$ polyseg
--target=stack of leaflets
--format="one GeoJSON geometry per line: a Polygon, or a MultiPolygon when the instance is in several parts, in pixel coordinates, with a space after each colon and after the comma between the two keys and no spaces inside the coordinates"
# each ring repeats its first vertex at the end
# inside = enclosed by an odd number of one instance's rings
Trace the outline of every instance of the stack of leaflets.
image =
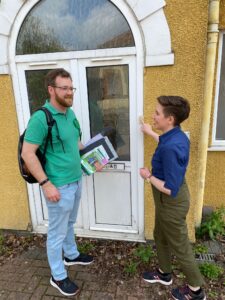
{"type": "Polygon", "coordinates": [[[108,163],[116,159],[118,156],[107,136],[103,136],[99,134],[97,135],[91,139],[84,145],[84,149],[80,150],[81,160],[81,165],[83,170],[85,174],[89,175],[95,173],[96,171],[96,167],[102,167],[108,163]]]}

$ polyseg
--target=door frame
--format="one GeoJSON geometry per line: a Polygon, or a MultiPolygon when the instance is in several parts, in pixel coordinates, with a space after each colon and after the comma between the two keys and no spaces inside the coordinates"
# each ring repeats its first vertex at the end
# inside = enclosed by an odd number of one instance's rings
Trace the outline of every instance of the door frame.
{"type": "MultiPolygon", "coordinates": [[[[51,68],[55,67],[59,64],[61,68],[66,64],[70,63],[70,69],[75,78],[79,78],[78,73],[78,69],[76,65],[78,60],[82,61],[84,58],[89,57],[96,65],[100,62],[108,65],[111,61],[115,62],[120,57],[136,56],[135,48],[120,48],[118,49],[113,49],[101,50],[64,53],[45,54],[17,56],[14,67],[15,67],[16,72],[13,78],[13,83],[15,94],[16,103],[19,127],[21,133],[27,125],[27,118],[25,121],[22,101],[22,95],[28,91],[24,91],[24,86],[20,84],[21,78],[21,74],[18,70],[23,65],[25,66],[30,65],[31,69],[51,68]],[[69,62],[73,60],[73,64],[69,62]],[[127,50],[125,55],[124,56],[125,50],[127,50]]],[[[144,203],[143,182],[138,175],[138,168],[143,165],[143,136],[140,134],[138,126],[138,116],[143,114],[143,101],[135,101],[135,105],[133,106],[133,110],[136,111],[137,120],[136,124],[132,122],[131,132],[135,132],[138,152],[137,155],[137,174],[136,178],[137,182],[137,201],[138,205],[137,210],[137,222],[138,234],[128,234],[118,231],[117,237],[113,232],[108,231],[104,232],[98,232],[98,236],[104,238],[108,238],[128,240],[144,240],[144,203]]],[[[39,226],[41,220],[37,212],[36,204],[34,200],[34,190],[31,185],[28,185],[29,200],[32,223],[34,231],[45,233],[47,230],[46,222],[41,222],[45,225],[39,226]]],[[[137,99],[143,99],[143,77],[142,73],[137,65],[137,60],[135,57],[134,62],[136,75],[132,78],[140,78],[136,82],[136,95],[137,99]]],[[[83,222],[83,229],[77,228],[76,231],[78,235],[94,237],[90,231],[90,224],[83,222]]],[[[82,101],[80,91],[79,89],[81,86],[79,82],[76,83],[78,88],[75,100],[75,107],[81,107],[79,102],[82,101]]],[[[82,210],[86,215],[88,212],[88,204],[84,202],[80,205],[84,206],[82,210]]],[[[76,113],[79,119],[79,113],[76,108],[76,113]]],[[[83,198],[87,199],[87,195],[83,198]]],[[[84,215],[84,220],[87,219],[84,215]]]]}
{"type": "MultiPolygon", "coordinates": [[[[18,120],[20,134],[26,126],[26,120],[24,120],[24,114],[22,106],[21,108],[22,96],[25,90],[21,90],[19,79],[18,66],[24,63],[29,65],[34,69],[47,68],[48,66],[52,68],[57,65],[59,61],[63,63],[65,61],[86,58],[92,59],[97,61],[110,60],[110,59],[115,60],[122,56],[122,57],[132,55],[136,56],[135,62],[136,66],[136,78],[138,78],[136,86],[137,87],[136,94],[137,99],[142,99],[142,101],[136,101],[137,123],[138,121],[138,116],[143,114],[143,63],[139,64],[141,57],[137,57],[136,48],[134,47],[129,47],[125,48],[105,49],[96,50],[77,51],[53,53],[30,55],[23,55],[15,56],[15,60],[11,64],[12,76],[18,120]]],[[[144,184],[138,175],[137,177],[138,182],[137,187],[138,203],[140,204],[138,208],[138,216],[137,221],[139,230],[139,234],[135,237],[130,236],[127,237],[122,234],[120,239],[135,240],[144,240],[144,184]]],[[[38,216],[36,211],[32,186],[28,185],[29,202],[32,225],[34,231],[46,233],[46,226],[39,226],[40,216],[38,216]]],[[[138,146],[137,163],[138,168],[143,166],[143,155],[144,151],[143,146],[143,136],[136,128],[135,130],[137,137],[136,141],[138,146]]],[[[84,224],[84,227],[81,234],[85,236],[90,236],[90,233],[88,229],[89,224],[84,224]]],[[[73,65],[70,65],[71,73],[76,72],[73,65]]],[[[102,235],[106,238],[111,238],[109,231],[109,235],[102,235]]],[[[79,227],[78,229],[78,235],[79,233],[79,227]]],[[[116,238],[113,235],[112,238],[116,238]]],[[[78,82],[78,87],[80,86],[78,82]]],[[[77,91],[79,94],[79,89],[77,91]]]]}
{"type": "MultiPolygon", "coordinates": [[[[16,55],[16,44],[19,31],[24,20],[30,10],[39,0],[31,0],[23,5],[16,16],[12,25],[8,46],[9,69],[12,78],[18,122],[19,132],[24,131],[25,125],[21,108],[21,96],[17,70],[17,63],[27,62],[35,64],[53,62],[59,60],[65,60],[77,58],[105,58],[123,55],[136,55],[136,74],[137,82],[136,86],[137,108],[136,106],[137,116],[143,115],[143,72],[146,61],[149,55],[149,42],[145,43],[145,28],[148,24],[144,25],[136,16],[125,1],[116,0],[112,0],[112,2],[122,13],[128,22],[130,26],[135,42],[135,47],[131,47],[110,49],[101,49],[86,51],[50,53],[30,55],[16,55]]],[[[131,238],[131,240],[144,240],[144,183],[140,176],[137,176],[137,189],[139,206],[138,209],[138,218],[139,236],[135,238],[131,238]]],[[[143,166],[144,160],[143,136],[138,129],[137,138],[137,144],[138,150],[137,157],[138,163],[137,161],[138,168],[143,166]]],[[[35,211],[34,201],[29,196],[29,207],[33,228],[40,233],[42,229],[37,226],[37,217],[35,211]]],[[[90,224],[85,224],[86,227],[83,229],[83,235],[86,235],[86,229],[90,224]]],[[[129,239],[122,236],[121,239],[129,239]]],[[[109,235],[105,238],[110,238],[109,235]]]]}

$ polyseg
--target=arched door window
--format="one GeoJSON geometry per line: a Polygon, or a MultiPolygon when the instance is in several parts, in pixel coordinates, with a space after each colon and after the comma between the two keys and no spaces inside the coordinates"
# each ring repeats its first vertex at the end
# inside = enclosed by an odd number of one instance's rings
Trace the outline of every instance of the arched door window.
{"type": "Polygon", "coordinates": [[[57,52],[76,51],[124,47],[131,47],[135,45],[132,33],[127,21],[115,5],[111,1],[105,0],[64,0],[62,5],[62,0],[42,0],[35,5],[25,19],[22,25],[17,40],[16,51],[16,55],[46,53],[57,52]]]}

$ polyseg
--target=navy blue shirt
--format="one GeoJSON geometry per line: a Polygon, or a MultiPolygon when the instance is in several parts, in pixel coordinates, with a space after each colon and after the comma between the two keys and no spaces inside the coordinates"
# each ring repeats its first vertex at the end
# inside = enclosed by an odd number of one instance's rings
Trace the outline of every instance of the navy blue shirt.
{"type": "Polygon", "coordinates": [[[178,126],[163,134],[159,138],[159,142],[155,152],[152,159],[152,175],[159,179],[165,181],[164,187],[171,190],[171,196],[174,197],[176,196],[182,183],[183,183],[185,174],[189,159],[189,155],[190,143],[188,138],[179,126],[178,126]]]}

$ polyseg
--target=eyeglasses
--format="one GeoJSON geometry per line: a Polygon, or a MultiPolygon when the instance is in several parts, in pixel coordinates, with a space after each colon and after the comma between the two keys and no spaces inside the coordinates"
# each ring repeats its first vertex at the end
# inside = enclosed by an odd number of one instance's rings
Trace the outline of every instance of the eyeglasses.
{"type": "Polygon", "coordinates": [[[62,86],[64,87],[56,86],[52,86],[52,87],[61,89],[62,91],[67,92],[69,91],[73,93],[76,91],[76,88],[72,87],[62,86]]]}

